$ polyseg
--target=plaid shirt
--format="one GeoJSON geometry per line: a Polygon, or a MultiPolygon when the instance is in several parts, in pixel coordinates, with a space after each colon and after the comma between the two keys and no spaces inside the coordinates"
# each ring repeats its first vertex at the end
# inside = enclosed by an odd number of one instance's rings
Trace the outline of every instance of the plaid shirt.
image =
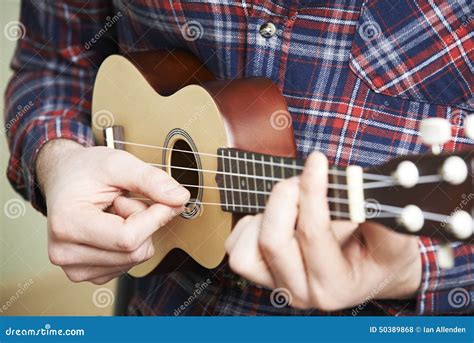
{"type": "MultiPolygon", "coordinates": [[[[422,118],[441,117],[451,120],[454,138],[444,148],[449,151],[470,147],[474,144],[463,135],[462,118],[473,110],[473,57],[472,2],[468,0],[446,1],[416,1],[338,0],[290,1],[232,0],[190,1],[146,0],[128,1],[31,0],[22,2],[21,20],[25,29],[12,63],[15,73],[6,92],[6,124],[11,156],[7,175],[14,188],[39,209],[45,211],[43,199],[35,183],[34,164],[38,151],[46,141],[60,137],[71,139],[85,145],[94,145],[90,127],[91,92],[95,75],[101,62],[110,54],[159,49],[183,48],[192,52],[220,79],[262,76],[272,79],[282,90],[291,111],[298,152],[302,158],[314,149],[323,151],[334,165],[357,164],[367,166],[380,163],[394,156],[426,151],[419,138],[418,127],[422,118]],[[276,32],[268,37],[260,33],[261,25],[268,22],[275,24],[276,32]]],[[[133,300],[129,307],[132,314],[236,315],[325,314],[318,311],[300,311],[272,305],[270,290],[260,288],[238,277],[223,263],[217,270],[197,273],[173,273],[161,276],[152,275],[139,280],[133,300]]],[[[454,245],[455,268],[443,271],[438,265],[436,255],[437,243],[426,237],[419,241],[423,274],[417,299],[410,301],[368,301],[358,314],[427,314],[470,313],[474,312],[474,247],[469,245],[454,245]],[[459,306],[459,295],[467,295],[468,300],[459,306]]],[[[350,309],[331,314],[356,314],[350,309]]]]}

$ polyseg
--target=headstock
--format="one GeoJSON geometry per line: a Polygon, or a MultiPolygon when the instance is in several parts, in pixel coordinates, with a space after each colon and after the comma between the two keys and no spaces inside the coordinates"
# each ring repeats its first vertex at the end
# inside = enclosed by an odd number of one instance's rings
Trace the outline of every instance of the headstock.
{"type": "MultiPolygon", "coordinates": [[[[364,194],[366,201],[371,201],[371,220],[378,222],[392,228],[396,231],[430,237],[436,239],[445,244],[438,252],[438,257],[441,265],[448,267],[453,265],[452,251],[447,248],[449,242],[461,241],[471,245],[474,241],[474,150],[470,150],[453,153],[440,153],[443,144],[450,140],[451,128],[448,121],[438,118],[432,118],[422,122],[420,129],[423,141],[432,146],[433,153],[423,155],[405,156],[394,159],[382,165],[365,170],[364,174],[388,176],[377,181],[364,181],[364,194]],[[379,213],[374,213],[374,201],[379,213]]],[[[474,129],[474,116],[465,121],[465,132],[471,139],[474,129]]]]}

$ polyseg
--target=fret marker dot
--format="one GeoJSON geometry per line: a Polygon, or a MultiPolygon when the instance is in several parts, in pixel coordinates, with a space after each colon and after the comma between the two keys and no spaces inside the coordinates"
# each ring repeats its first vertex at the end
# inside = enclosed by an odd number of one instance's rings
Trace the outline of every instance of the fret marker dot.
{"type": "Polygon", "coordinates": [[[267,184],[267,190],[271,190],[272,186],[272,185],[269,181],[267,184]]]}
{"type": "Polygon", "coordinates": [[[241,180],[241,186],[244,187],[245,187],[245,180],[241,180]]]}

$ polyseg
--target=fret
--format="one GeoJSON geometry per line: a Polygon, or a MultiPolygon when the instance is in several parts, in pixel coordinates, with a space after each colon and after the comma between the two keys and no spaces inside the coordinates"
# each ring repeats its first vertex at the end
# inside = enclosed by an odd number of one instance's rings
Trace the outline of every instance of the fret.
{"type": "MultiPolygon", "coordinates": [[[[240,190],[243,188],[241,184],[241,180],[240,163],[241,165],[240,157],[238,151],[233,151],[234,153],[234,157],[238,158],[233,160],[234,167],[235,165],[236,167],[236,174],[238,174],[232,177],[235,177],[234,181],[233,185],[234,184],[236,189],[240,190]]],[[[242,193],[244,192],[236,192],[237,194],[238,206],[240,210],[241,212],[242,210],[242,203],[243,205],[242,198],[242,193]]]]}
{"type": "MultiPolygon", "coordinates": [[[[304,160],[284,157],[276,157],[268,155],[241,151],[234,149],[220,149],[218,165],[224,175],[215,177],[219,187],[224,210],[229,212],[253,214],[263,212],[269,195],[278,179],[286,179],[301,174],[304,160]]],[[[337,173],[343,169],[331,167],[328,177],[329,183],[335,186],[328,189],[329,207],[333,219],[346,219],[349,211],[349,206],[347,202],[348,196],[347,190],[336,186],[346,185],[347,181],[344,173],[337,173]]]]}
{"type": "MultiPolygon", "coordinates": [[[[255,165],[255,158],[254,154],[251,154],[251,163],[247,163],[249,176],[250,175],[258,175],[256,174],[255,165]]],[[[256,193],[254,193],[254,195],[250,197],[255,200],[254,204],[253,202],[251,203],[255,206],[254,208],[250,208],[249,211],[252,211],[259,212],[260,208],[259,209],[258,194],[256,193]]],[[[257,191],[257,183],[255,178],[252,178],[252,185],[253,185],[252,189],[253,191],[257,191]]]]}
{"type": "MultiPolygon", "coordinates": [[[[265,188],[266,180],[265,180],[261,178],[260,179],[256,179],[257,186],[256,190],[260,192],[257,195],[258,202],[258,206],[264,208],[266,203],[266,198],[264,194],[261,193],[265,192],[265,188]]],[[[263,178],[266,178],[264,164],[260,163],[263,161],[263,156],[262,156],[258,159],[259,163],[255,164],[255,169],[256,175],[263,176],[263,178]]],[[[257,162],[256,158],[254,162],[257,162]]]]}
{"type": "Polygon", "coordinates": [[[328,193],[328,197],[333,199],[334,201],[330,202],[329,206],[330,210],[333,214],[331,219],[336,219],[347,220],[347,216],[346,216],[349,211],[349,205],[346,203],[342,203],[340,202],[348,199],[347,191],[336,186],[346,185],[347,181],[345,176],[337,172],[343,170],[337,167],[331,167],[330,169],[334,173],[330,173],[328,179],[329,183],[337,187],[329,188],[328,193]]]}
{"type": "MultiPolygon", "coordinates": [[[[240,184],[239,188],[242,190],[246,190],[248,192],[240,192],[241,196],[241,204],[244,205],[246,204],[251,205],[251,199],[249,191],[248,176],[242,176],[240,178],[240,184]]],[[[243,159],[238,161],[239,166],[239,170],[243,172],[241,174],[248,175],[248,170],[246,161],[246,154],[244,151],[243,156],[240,156],[238,152],[237,155],[238,157],[243,159]]]]}
{"type": "MultiPolygon", "coordinates": [[[[232,191],[233,188],[234,190],[234,183],[233,181],[234,175],[232,175],[234,172],[232,167],[233,163],[232,162],[236,160],[230,159],[232,158],[226,158],[226,163],[229,166],[228,171],[230,175],[228,175],[230,180],[230,191],[229,191],[231,195],[230,198],[231,205],[233,210],[235,211],[236,210],[235,203],[235,192],[232,191]]],[[[229,152],[228,153],[227,157],[232,157],[231,154],[231,150],[226,150],[229,152]]]]}
{"type": "Polygon", "coordinates": [[[227,190],[227,186],[225,174],[226,170],[225,165],[224,150],[219,148],[218,152],[218,156],[222,157],[218,159],[218,173],[216,173],[216,181],[220,189],[221,207],[224,211],[229,211],[228,203],[227,190]]]}
{"type": "MultiPolygon", "coordinates": [[[[271,192],[273,185],[278,181],[272,180],[274,179],[273,174],[273,169],[271,165],[270,164],[271,160],[271,156],[262,155],[262,161],[265,162],[261,164],[263,164],[264,176],[268,177],[270,179],[266,181],[264,181],[264,191],[267,192],[271,192]]],[[[265,196],[265,202],[268,197],[269,196],[265,196]]]]}
{"type": "Polygon", "coordinates": [[[272,177],[274,177],[276,179],[280,179],[284,178],[283,162],[282,161],[283,159],[279,157],[273,157],[272,155],[271,159],[272,165],[272,177]]]}
{"type": "Polygon", "coordinates": [[[296,160],[293,160],[292,163],[293,168],[292,171],[291,176],[295,176],[299,174],[297,168],[296,160]]]}

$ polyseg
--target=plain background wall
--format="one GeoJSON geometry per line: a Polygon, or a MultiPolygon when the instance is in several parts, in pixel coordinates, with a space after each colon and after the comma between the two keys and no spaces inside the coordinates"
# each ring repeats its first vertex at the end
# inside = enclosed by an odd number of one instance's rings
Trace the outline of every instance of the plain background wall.
{"type": "MultiPolygon", "coordinates": [[[[1,155],[0,168],[0,305],[0,315],[111,315],[113,308],[113,295],[114,283],[112,282],[104,286],[96,286],[85,283],[75,284],[69,281],[60,268],[50,264],[47,253],[47,242],[46,221],[44,217],[33,209],[29,203],[23,201],[19,195],[14,192],[6,178],[5,174],[9,153],[5,135],[3,119],[0,141],[0,151],[1,155]]],[[[4,109],[3,93],[11,73],[9,67],[10,60],[15,48],[16,42],[8,39],[4,29],[19,17],[20,0],[0,0],[0,89],[2,96],[0,108],[3,115],[4,109]]]]}

